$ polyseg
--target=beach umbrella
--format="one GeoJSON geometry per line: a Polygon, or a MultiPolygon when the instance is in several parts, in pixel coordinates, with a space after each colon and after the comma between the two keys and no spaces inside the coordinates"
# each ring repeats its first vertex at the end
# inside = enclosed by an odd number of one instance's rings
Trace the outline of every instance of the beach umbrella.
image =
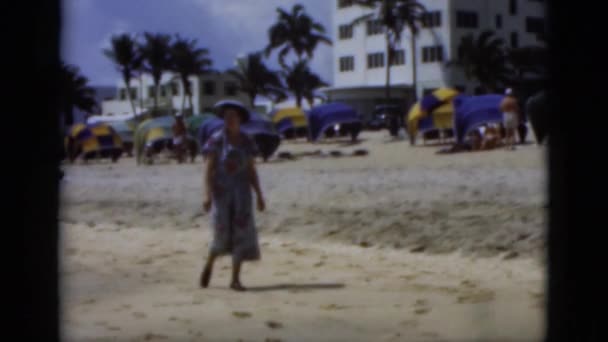
{"type": "Polygon", "coordinates": [[[454,126],[457,142],[462,143],[466,135],[471,131],[484,124],[502,123],[503,117],[500,107],[501,102],[504,98],[504,95],[498,94],[486,94],[488,95],[458,97],[454,102],[455,111],[454,118],[454,126]]]}
{"type": "Polygon", "coordinates": [[[127,121],[112,121],[107,123],[107,124],[113,128],[115,132],[119,135],[124,143],[132,143],[134,138],[134,127],[133,122],[127,121]]]}
{"type": "Polygon", "coordinates": [[[408,132],[411,137],[416,137],[419,132],[424,133],[431,130],[438,130],[451,129],[453,126],[453,120],[454,110],[453,101],[459,94],[458,90],[451,88],[439,88],[424,97],[418,102],[413,105],[407,115],[406,119],[408,132]]]}
{"type": "Polygon", "coordinates": [[[110,125],[101,122],[92,124],[77,124],[72,126],[68,131],[68,135],[65,141],[68,155],[74,158],[81,154],[85,158],[96,156],[102,156],[100,157],[110,156],[114,159],[122,154],[123,148],[123,141],[110,125]]]}
{"type": "Polygon", "coordinates": [[[302,109],[295,107],[289,107],[287,108],[277,109],[273,111],[270,115],[275,126],[279,134],[285,134],[287,131],[292,130],[305,129],[308,125],[306,113],[302,109]]]}
{"type": "Polygon", "coordinates": [[[191,136],[197,136],[197,133],[199,128],[202,124],[204,122],[208,120],[213,119],[216,117],[213,113],[204,113],[197,115],[193,115],[185,119],[185,123],[188,131],[191,136]]]}
{"type": "Polygon", "coordinates": [[[172,127],[175,122],[175,118],[172,116],[164,116],[162,117],[148,119],[139,124],[135,132],[134,141],[137,163],[139,164],[142,160],[144,151],[147,144],[151,144],[162,139],[167,140],[172,139],[173,136],[172,127]]]}
{"type": "Polygon", "coordinates": [[[440,88],[427,95],[423,97],[420,101],[420,111],[428,113],[459,95],[458,90],[450,88],[440,88]]]}
{"type": "Polygon", "coordinates": [[[349,125],[353,125],[354,135],[355,139],[360,130],[361,124],[361,120],[353,108],[343,103],[331,103],[317,106],[311,109],[308,114],[309,135],[312,141],[316,141],[327,129],[336,125],[341,125],[345,124],[349,125]]]}

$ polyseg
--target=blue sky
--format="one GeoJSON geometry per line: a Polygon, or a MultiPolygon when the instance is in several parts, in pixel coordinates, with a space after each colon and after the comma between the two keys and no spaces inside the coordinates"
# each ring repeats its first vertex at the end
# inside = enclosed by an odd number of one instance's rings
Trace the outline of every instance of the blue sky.
{"type": "MultiPolygon", "coordinates": [[[[296,3],[304,4],[307,12],[326,27],[327,35],[331,36],[331,5],[335,2],[327,0],[141,0],[64,0],[63,17],[62,53],[65,61],[80,67],[82,73],[89,78],[92,85],[115,85],[120,76],[112,64],[102,53],[102,49],[108,46],[110,36],[115,33],[126,32],[137,33],[147,31],[154,32],[175,33],[198,40],[200,46],[209,49],[216,68],[222,70],[232,67],[237,55],[263,49],[267,43],[267,31],[276,18],[276,7],[290,9],[296,3]]],[[[331,48],[321,45],[315,54],[312,66],[327,82],[332,82],[332,61],[331,48]]],[[[273,55],[269,61],[270,67],[279,68],[273,55]]]]}

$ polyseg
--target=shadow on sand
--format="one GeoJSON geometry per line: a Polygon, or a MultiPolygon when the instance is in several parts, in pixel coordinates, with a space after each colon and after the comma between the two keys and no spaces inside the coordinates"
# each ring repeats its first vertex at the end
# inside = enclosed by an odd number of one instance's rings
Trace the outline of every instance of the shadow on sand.
{"type": "Polygon", "coordinates": [[[263,286],[247,287],[247,292],[255,292],[278,291],[284,290],[291,291],[301,291],[320,290],[341,289],[345,287],[345,284],[339,283],[327,283],[325,284],[282,284],[263,286]]]}

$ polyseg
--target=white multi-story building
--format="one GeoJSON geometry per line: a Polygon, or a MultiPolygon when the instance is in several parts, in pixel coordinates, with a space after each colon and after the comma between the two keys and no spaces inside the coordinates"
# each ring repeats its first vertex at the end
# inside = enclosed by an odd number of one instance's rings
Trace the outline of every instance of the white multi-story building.
{"type": "MultiPolygon", "coordinates": [[[[428,12],[421,30],[415,39],[416,51],[412,51],[409,30],[404,31],[399,50],[396,55],[396,60],[391,69],[392,98],[400,100],[405,108],[413,102],[413,53],[416,53],[417,87],[416,92],[418,99],[424,94],[437,88],[447,86],[456,88],[468,93],[476,93],[477,84],[466,80],[462,72],[455,68],[446,66],[448,61],[457,59],[459,46],[462,38],[471,33],[477,35],[485,30],[492,30],[511,47],[539,45],[538,34],[544,28],[545,5],[543,0],[419,0],[428,12]]],[[[356,19],[372,11],[354,4],[348,0],[336,0],[333,9],[334,42],[333,51],[334,68],[333,87],[324,90],[331,101],[343,101],[356,107],[361,114],[367,115],[372,112],[374,105],[385,103],[386,61],[386,43],[383,27],[372,20],[355,26],[349,25],[356,19]]]]}
{"type": "MultiPolygon", "coordinates": [[[[212,73],[203,75],[190,77],[193,109],[194,113],[209,112],[216,102],[223,99],[231,99],[238,100],[249,106],[250,102],[248,96],[238,90],[237,80],[231,75],[227,73],[212,73]]],[[[183,102],[186,101],[184,108],[189,108],[188,99],[184,95],[184,91],[181,80],[176,74],[166,73],[161,79],[158,103],[158,108],[168,112],[181,111],[183,102]]],[[[140,77],[132,79],[130,85],[131,97],[135,104],[137,113],[143,112],[153,107],[155,90],[153,81],[150,75],[145,74],[140,77]]],[[[102,101],[102,116],[120,116],[132,114],[133,110],[127,96],[127,89],[123,81],[117,81],[117,95],[115,99],[102,101]]]]}

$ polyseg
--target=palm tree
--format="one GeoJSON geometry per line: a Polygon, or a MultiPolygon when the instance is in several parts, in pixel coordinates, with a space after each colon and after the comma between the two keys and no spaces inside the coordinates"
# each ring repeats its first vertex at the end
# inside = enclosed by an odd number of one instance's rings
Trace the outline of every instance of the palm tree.
{"type": "Polygon", "coordinates": [[[154,34],[146,32],[144,35],[144,43],[140,47],[140,52],[143,59],[143,70],[151,74],[152,76],[155,88],[154,101],[154,110],[158,109],[158,99],[160,91],[160,81],[163,73],[171,69],[171,60],[170,56],[171,46],[171,37],[166,34],[154,34]]]}
{"type": "Polygon", "coordinates": [[[301,107],[301,103],[303,98],[307,100],[312,107],[315,96],[315,90],[328,85],[317,75],[310,70],[308,60],[304,59],[296,62],[294,64],[283,71],[283,76],[286,82],[287,88],[292,92],[296,99],[296,103],[297,107],[301,107]]]}
{"type": "Polygon", "coordinates": [[[188,98],[190,114],[194,112],[192,100],[192,87],[188,77],[195,75],[199,75],[209,71],[212,61],[208,58],[209,50],[202,48],[196,48],[197,41],[185,39],[177,35],[175,40],[171,46],[170,56],[171,58],[171,69],[179,75],[184,90],[184,94],[182,98],[182,113],[184,110],[186,97],[188,98]]]}
{"type": "Polygon", "coordinates": [[[60,95],[58,99],[59,110],[63,113],[65,126],[68,127],[74,124],[73,109],[75,107],[85,112],[90,113],[94,111],[97,107],[97,103],[95,99],[95,90],[88,86],[88,79],[84,76],[80,74],[80,70],[75,66],[62,63],[60,67],[60,95]]]}
{"type": "Polygon", "coordinates": [[[269,39],[269,43],[265,50],[266,56],[269,56],[273,50],[280,48],[279,57],[279,62],[281,66],[286,67],[285,58],[290,51],[294,51],[300,62],[305,54],[309,59],[313,57],[314,51],[319,43],[332,44],[331,40],[324,35],[326,31],[323,25],[313,20],[305,11],[304,7],[300,3],[293,6],[291,14],[280,8],[277,8],[278,20],[268,31],[269,39]]]}
{"type": "Polygon", "coordinates": [[[453,66],[461,68],[464,72],[465,76],[468,80],[476,79],[480,84],[484,91],[489,92],[495,91],[499,85],[507,81],[511,72],[508,67],[507,55],[505,51],[505,43],[503,39],[496,37],[492,31],[484,31],[476,38],[472,33],[462,38],[458,54],[458,58],[449,62],[447,66],[453,66]]]}
{"type": "Polygon", "coordinates": [[[387,102],[390,102],[390,81],[391,69],[397,48],[401,41],[403,32],[407,28],[410,33],[410,46],[412,53],[412,68],[414,95],[414,100],[417,100],[417,79],[416,40],[426,9],[422,4],[415,0],[354,0],[354,4],[367,8],[374,9],[374,12],[355,19],[351,25],[357,25],[368,22],[370,20],[376,20],[384,27],[386,43],[387,60],[386,77],[386,84],[385,89],[387,102]]]}
{"type": "Polygon", "coordinates": [[[506,53],[507,60],[515,75],[515,81],[519,83],[523,81],[526,74],[535,74],[541,76],[547,75],[545,66],[548,55],[546,48],[539,46],[527,46],[525,47],[509,49],[506,53]]]}
{"type": "Polygon", "coordinates": [[[131,104],[134,115],[137,114],[134,100],[131,95],[130,86],[130,82],[132,78],[141,67],[142,61],[139,51],[137,42],[135,38],[125,32],[124,34],[115,35],[111,37],[111,46],[109,49],[105,49],[103,52],[115,65],[121,74],[126,87],[126,92],[127,98],[131,104]]]}
{"type": "Polygon", "coordinates": [[[239,60],[236,68],[228,71],[228,73],[234,76],[239,82],[239,87],[240,91],[247,93],[250,99],[252,108],[254,107],[256,95],[262,95],[270,97],[273,101],[278,102],[286,98],[283,84],[278,73],[269,69],[264,63],[262,59],[262,53],[252,53],[247,55],[245,59],[239,60]]]}

